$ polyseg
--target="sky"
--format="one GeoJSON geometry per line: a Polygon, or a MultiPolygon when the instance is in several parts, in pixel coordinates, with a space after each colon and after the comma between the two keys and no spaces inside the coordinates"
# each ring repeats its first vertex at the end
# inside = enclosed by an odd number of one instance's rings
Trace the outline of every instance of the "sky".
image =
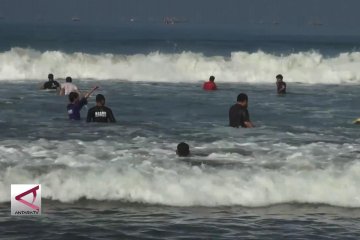
{"type": "Polygon", "coordinates": [[[358,12],[360,8],[360,0],[0,0],[0,16],[3,22],[18,23],[28,23],[45,22],[50,24],[55,23],[69,23],[73,17],[78,17],[82,23],[102,25],[115,25],[124,22],[128,22],[132,19],[141,22],[161,22],[166,15],[180,19],[186,19],[189,23],[204,24],[262,25],[268,24],[293,26],[297,27],[307,25],[318,26],[322,25],[337,28],[351,28],[357,31],[357,26],[360,21],[360,16],[358,12]]]}

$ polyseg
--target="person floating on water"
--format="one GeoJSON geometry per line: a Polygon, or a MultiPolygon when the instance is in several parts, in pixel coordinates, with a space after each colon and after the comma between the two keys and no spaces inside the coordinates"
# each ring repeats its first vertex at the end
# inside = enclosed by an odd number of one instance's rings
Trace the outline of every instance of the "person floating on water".
{"type": "Polygon", "coordinates": [[[56,81],[54,80],[54,76],[51,72],[49,75],[48,73],[48,81],[46,82],[42,85],[42,89],[56,89],[60,88],[60,84],[56,81]]]}
{"type": "Polygon", "coordinates": [[[81,119],[80,114],[80,112],[83,106],[87,104],[87,98],[99,87],[94,87],[90,92],[85,95],[80,99],[79,94],[78,92],[71,92],[69,95],[69,99],[70,103],[67,105],[67,109],[68,115],[70,120],[79,120],[81,119]]]}
{"type": "Polygon", "coordinates": [[[205,82],[203,85],[203,89],[209,91],[217,90],[217,87],[214,81],[215,81],[215,77],[214,76],[210,76],[209,81],[205,82]]]}
{"type": "Polygon", "coordinates": [[[62,84],[61,85],[60,93],[59,93],[61,96],[68,95],[72,92],[77,92],[79,95],[80,93],[76,85],[72,83],[72,78],[70,77],[66,77],[66,82],[62,84]]]}
{"type": "Polygon", "coordinates": [[[189,145],[187,143],[183,142],[179,143],[177,147],[176,154],[180,157],[186,157],[190,155],[189,145]]]}
{"type": "Polygon", "coordinates": [[[87,122],[116,122],[111,109],[105,106],[105,98],[102,94],[98,94],[96,97],[96,106],[95,106],[88,110],[87,118],[87,122]]]}
{"type": "Polygon", "coordinates": [[[250,118],[248,110],[248,97],[245,93],[240,93],[237,98],[237,103],[232,106],[231,107],[229,111],[229,124],[230,126],[235,128],[239,128],[240,126],[244,128],[253,128],[254,126],[250,120],[250,118]]]}
{"type": "Polygon", "coordinates": [[[283,80],[283,76],[280,74],[279,73],[276,77],[277,82],[276,80],[277,90],[278,94],[286,94],[286,84],[283,80]]]}

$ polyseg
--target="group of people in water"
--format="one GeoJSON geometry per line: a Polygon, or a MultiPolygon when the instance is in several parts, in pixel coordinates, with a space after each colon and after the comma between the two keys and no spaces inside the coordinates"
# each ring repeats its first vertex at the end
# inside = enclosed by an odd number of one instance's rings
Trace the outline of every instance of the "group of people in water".
{"type": "MultiPolygon", "coordinates": [[[[87,100],[92,93],[99,88],[95,87],[89,92],[80,97],[80,92],[75,84],[72,83],[72,77],[67,77],[64,84],[60,84],[54,80],[54,76],[50,73],[48,76],[48,81],[42,85],[42,89],[56,89],[61,96],[67,95],[69,99],[69,103],[67,106],[67,112],[70,120],[81,120],[80,111],[88,102],[87,100]]],[[[244,93],[240,93],[237,97],[237,102],[229,108],[229,126],[236,128],[242,127],[243,128],[253,128],[254,126],[250,120],[250,116],[248,110],[248,96],[244,93]]],[[[88,110],[86,121],[89,122],[114,122],[116,121],[111,109],[105,106],[105,97],[101,94],[96,94],[96,105],[88,110]]],[[[178,156],[185,157],[190,155],[190,148],[188,144],[184,142],[178,144],[176,152],[178,156]]],[[[286,84],[283,80],[283,76],[279,73],[276,77],[277,94],[286,94],[286,84]]],[[[210,76],[208,81],[203,83],[203,89],[206,91],[214,91],[218,90],[214,76],[210,76]]]]}
{"type": "MultiPolygon", "coordinates": [[[[80,111],[88,102],[87,100],[94,91],[98,89],[98,87],[94,87],[90,92],[86,93],[81,97],[80,96],[81,94],[79,90],[76,85],[72,83],[72,77],[67,77],[64,84],[60,84],[54,80],[54,76],[50,73],[48,76],[48,81],[43,84],[41,88],[44,89],[50,89],[58,91],[59,95],[64,96],[68,96],[69,102],[67,106],[67,110],[68,116],[70,120],[81,120],[80,111]]],[[[89,122],[114,122],[116,121],[113,114],[111,109],[105,106],[105,97],[101,94],[96,94],[96,105],[88,110],[86,121],[89,122]]]]}
{"type": "MultiPolygon", "coordinates": [[[[244,93],[240,93],[237,97],[237,102],[229,108],[229,126],[236,128],[242,127],[243,128],[253,128],[254,126],[250,120],[250,116],[248,110],[248,96],[244,93]]],[[[190,148],[188,144],[184,142],[180,142],[177,147],[176,154],[181,157],[186,157],[190,155],[190,148]]],[[[286,94],[286,84],[283,80],[283,76],[279,73],[276,77],[277,94],[286,94]]],[[[203,89],[207,91],[214,91],[218,89],[215,83],[215,76],[210,76],[209,80],[203,84],[203,89]]]]}
{"type": "MultiPolygon", "coordinates": [[[[248,96],[244,93],[240,93],[237,98],[237,103],[230,107],[229,114],[229,126],[236,128],[242,127],[245,128],[250,128],[254,127],[254,126],[250,120],[250,118],[248,110],[248,96]]],[[[279,73],[276,77],[276,82],[277,90],[278,94],[286,94],[286,84],[283,80],[283,76],[279,73]]],[[[218,89],[216,84],[215,83],[215,78],[214,76],[210,76],[209,80],[203,84],[203,89],[207,91],[214,91],[218,89]]]]}

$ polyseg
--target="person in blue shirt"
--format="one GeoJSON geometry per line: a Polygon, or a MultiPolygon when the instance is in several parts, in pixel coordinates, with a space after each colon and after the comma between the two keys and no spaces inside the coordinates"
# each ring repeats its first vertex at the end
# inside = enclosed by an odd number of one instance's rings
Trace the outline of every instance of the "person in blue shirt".
{"type": "Polygon", "coordinates": [[[86,94],[80,99],[79,94],[80,93],[75,92],[71,92],[69,95],[69,99],[70,103],[67,106],[67,112],[70,120],[79,120],[81,119],[80,112],[83,106],[87,104],[87,98],[99,87],[94,87],[90,92],[86,94]]]}

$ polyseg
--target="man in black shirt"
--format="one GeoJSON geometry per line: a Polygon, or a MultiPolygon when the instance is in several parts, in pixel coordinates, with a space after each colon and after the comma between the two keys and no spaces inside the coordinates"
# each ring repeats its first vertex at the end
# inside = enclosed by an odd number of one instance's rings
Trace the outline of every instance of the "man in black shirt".
{"type": "Polygon", "coordinates": [[[254,127],[250,120],[249,113],[247,108],[248,104],[248,98],[246,94],[242,93],[238,95],[237,99],[237,103],[232,106],[229,111],[229,124],[230,126],[235,128],[239,128],[240,126],[244,128],[250,128],[254,127]]]}
{"type": "Polygon", "coordinates": [[[115,119],[111,110],[111,109],[105,106],[105,98],[102,94],[98,94],[96,97],[96,106],[88,110],[87,118],[87,122],[115,122],[115,119]]]}
{"type": "Polygon", "coordinates": [[[42,89],[56,89],[60,88],[60,84],[56,81],[55,82],[53,74],[49,73],[51,74],[48,74],[48,82],[45,82],[42,87],[42,89]]]}

